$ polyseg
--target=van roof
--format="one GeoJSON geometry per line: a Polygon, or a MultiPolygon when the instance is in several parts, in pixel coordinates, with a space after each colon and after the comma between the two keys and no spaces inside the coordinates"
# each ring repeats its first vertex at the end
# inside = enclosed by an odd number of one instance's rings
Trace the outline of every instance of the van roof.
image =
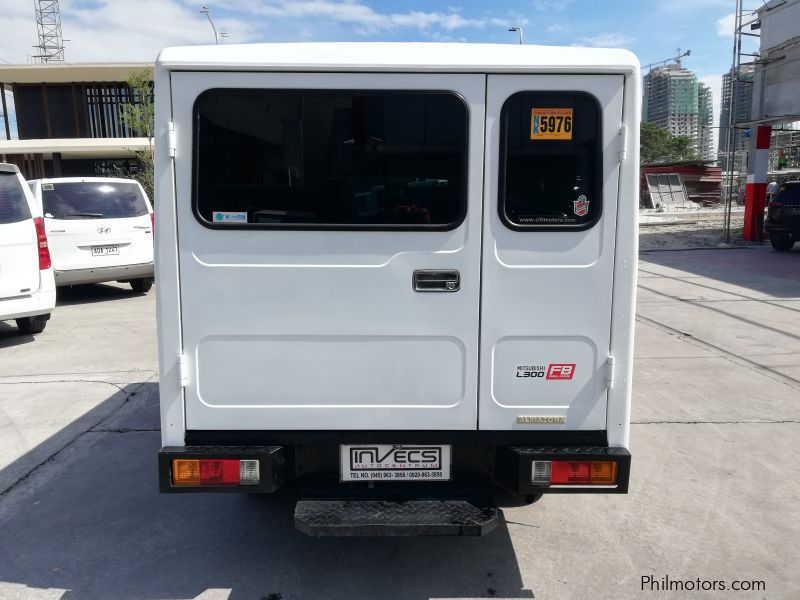
{"type": "Polygon", "coordinates": [[[20,173],[19,169],[16,164],[6,163],[0,162],[0,172],[20,173]]]}
{"type": "Polygon", "coordinates": [[[236,70],[309,71],[438,72],[518,73],[535,72],[564,73],[633,73],[639,69],[639,60],[628,50],[616,49],[500,44],[432,43],[366,43],[288,43],[176,47],[163,49],[157,57],[157,67],[168,70],[204,70],[213,69],[236,70]]]}
{"type": "Polygon", "coordinates": [[[85,183],[131,183],[138,184],[136,180],[128,178],[100,177],[61,177],[59,178],[43,178],[30,181],[39,181],[43,183],[74,183],[78,182],[85,183]]]}

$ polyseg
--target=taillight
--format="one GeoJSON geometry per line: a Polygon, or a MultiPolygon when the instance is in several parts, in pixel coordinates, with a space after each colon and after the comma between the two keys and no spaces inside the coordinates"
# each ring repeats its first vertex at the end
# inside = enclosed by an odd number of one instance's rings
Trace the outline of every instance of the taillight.
{"type": "Polygon", "coordinates": [[[770,208],[781,207],[785,205],[782,202],[773,200],[768,203],[768,207],[770,208]]]}
{"type": "Polygon", "coordinates": [[[174,486],[231,485],[259,485],[259,460],[219,459],[173,459],[172,464],[172,475],[174,486]]]}
{"type": "Polygon", "coordinates": [[[533,461],[532,466],[531,480],[534,484],[565,485],[615,485],[617,481],[617,463],[613,461],[555,461],[533,461]]]}
{"type": "Polygon", "coordinates": [[[154,233],[154,213],[152,212],[148,214],[150,214],[151,224],[153,235],[154,233]]]}
{"type": "Polygon", "coordinates": [[[51,268],[51,261],[45,229],[44,222],[42,217],[35,217],[34,221],[37,239],[38,250],[39,268],[41,270],[45,270],[51,268]]]}

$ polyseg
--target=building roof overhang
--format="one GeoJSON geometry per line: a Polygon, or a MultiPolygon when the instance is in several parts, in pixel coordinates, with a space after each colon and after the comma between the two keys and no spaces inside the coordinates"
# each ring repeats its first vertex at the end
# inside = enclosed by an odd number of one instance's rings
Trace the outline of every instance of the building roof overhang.
{"type": "Polygon", "coordinates": [[[53,153],[61,153],[62,159],[93,158],[131,158],[136,156],[136,152],[148,149],[150,145],[148,138],[61,138],[58,139],[0,140],[0,155],[23,154],[42,154],[46,158],[51,158],[53,153]]]}
{"type": "Polygon", "coordinates": [[[65,83],[94,82],[117,82],[122,81],[131,74],[146,71],[153,77],[154,62],[120,62],[118,63],[61,63],[12,65],[0,64],[0,82],[7,84],[65,83]]]}

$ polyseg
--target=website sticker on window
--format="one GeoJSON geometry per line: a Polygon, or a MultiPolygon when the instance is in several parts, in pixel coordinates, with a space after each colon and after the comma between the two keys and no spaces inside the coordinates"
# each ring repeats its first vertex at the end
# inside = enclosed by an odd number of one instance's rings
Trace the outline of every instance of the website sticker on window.
{"type": "Polygon", "coordinates": [[[247,212],[218,211],[213,211],[213,222],[218,223],[248,223],[247,212]]]}
{"type": "Polygon", "coordinates": [[[573,122],[573,108],[532,108],[531,113],[531,121],[530,140],[572,140],[573,122]]]}

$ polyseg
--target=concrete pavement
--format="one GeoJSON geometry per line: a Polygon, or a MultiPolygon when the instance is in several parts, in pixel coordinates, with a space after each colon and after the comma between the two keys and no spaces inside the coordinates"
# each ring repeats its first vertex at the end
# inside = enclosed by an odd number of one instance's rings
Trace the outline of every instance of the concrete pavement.
{"type": "Polygon", "coordinates": [[[481,539],[309,539],[293,529],[291,499],[282,493],[268,498],[233,495],[158,495],[156,480],[156,452],[159,447],[153,293],[136,297],[123,286],[103,285],[70,292],[42,336],[22,341],[0,323],[0,598],[222,598],[258,600],[384,598],[773,598],[800,598],[796,565],[800,564],[800,471],[796,460],[800,430],[800,250],[785,255],[760,247],[742,249],[643,253],[634,383],[633,470],[629,496],[551,496],[532,506],[504,510],[504,523],[493,534],[481,539]],[[662,593],[640,590],[641,577],[649,575],[656,579],[763,580],[765,592],[662,593]]]}

